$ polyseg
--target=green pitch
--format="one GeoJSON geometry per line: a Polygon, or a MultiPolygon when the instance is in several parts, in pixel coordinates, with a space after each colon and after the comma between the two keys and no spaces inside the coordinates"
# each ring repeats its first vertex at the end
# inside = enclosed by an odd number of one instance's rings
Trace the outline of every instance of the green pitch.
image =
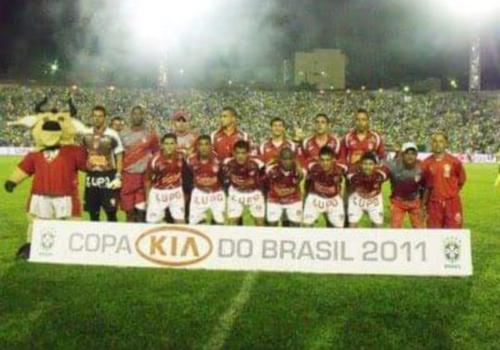
{"type": "MultiPolygon", "coordinates": [[[[215,348],[278,349],[282,348],[317,349],[491,349],[500,347],[500,192],[493,187],[497,166],[471,165],[467,167],[468,182],[463,192],[466,226],[472,230],[474,276],[470,278],[428,278],[220,272],[40,265],[13,260],[16,249],[24,240],[26,228],[24,207],[29,184],[23,184],[11,196],[1,190],[0,213],[0,349],[172,349],[215,348]]],[[[16,158],[0,158],[0,179],[2,183],[16,164],[16,158]]]]}

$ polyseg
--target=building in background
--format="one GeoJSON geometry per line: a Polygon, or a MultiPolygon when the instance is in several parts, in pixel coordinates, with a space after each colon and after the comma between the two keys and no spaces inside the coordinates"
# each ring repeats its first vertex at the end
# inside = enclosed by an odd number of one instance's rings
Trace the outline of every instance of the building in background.
{"type": "Polygon", "coordinates": [[[346,55],[340,49],[316,49],[311,52],[296,52],[294,60],[294,85],[297,86],[305,83],[314,85],[319,89],[345,89],[345,72],[347,61],[346,55]]]}

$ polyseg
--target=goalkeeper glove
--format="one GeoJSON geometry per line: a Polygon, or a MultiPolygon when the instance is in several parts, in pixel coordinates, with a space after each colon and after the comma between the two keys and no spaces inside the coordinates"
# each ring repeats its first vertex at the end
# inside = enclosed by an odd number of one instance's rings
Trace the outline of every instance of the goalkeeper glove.
{"type": "Polygon", "coordinates": [[[116,174],[114,180],[113,180],[108,184],[107,188],[109,189],[113,189],[113,190],[121,188],[122,185],[121,178],[120,174],[116,174]]]}

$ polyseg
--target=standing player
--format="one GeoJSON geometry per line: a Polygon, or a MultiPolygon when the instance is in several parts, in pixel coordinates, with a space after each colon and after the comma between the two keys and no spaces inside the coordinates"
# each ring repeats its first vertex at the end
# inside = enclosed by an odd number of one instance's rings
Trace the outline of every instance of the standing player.
{"type": "Polygon", "coordinates": [[[189,224],[197,224],[204,223],[207,211],[211,210],[214,221],[218,224],[224,224],[225,198],[225,194],[222,188],[222,168],[220,162],[213,152],[210,137],[207,135],[203,135],[198,138],[197,145],[197,152],[193,154],[188,158],[187,163],[188,169],[193,179],[194,188],[191,194],[189,220],[189,224]]]}
{"type": "Polygon", "coordinates": [[[169,209],[175,223],[185,223],[185,207],[184,194],[182,188],[183,176],[186,172],[186,167],[183,154],[177,150],[177,140],[176,135],[172,133],[168,133],[163,136],[161,140],[161,150],[149,161],[145,177],[146,189],[149,190],[147,207],[146,220],[149,223],[157,223],[162,222],[165,218],[166,210],[169,209]]]}
{"type": "Polygon", "coordinates": [[[377,166],[377,156],[371,152],[367,152],[360,159],[361,163],[359,167],[351,169],[347,176],[352,186],[353,192],[349,195],[348,213],[349,227],[356,228],[365,211],[368,215],[372,223],[375,227],[382,227],[384,219],[383,197],[381,191],[383,182],[387,180],[387,171],[383,168],[377,166]]]}
{"type": "Polygon", "coordinates": [[[319,153],[319,158],[309,164],[306,182],[306,197],[305,201],[303,223],[307,226],[312,226],[319,218],[321,214],[326,214],[327,222],[337,228],[344,226],[345,217],[343,200],[340,194],[343,177],[346,175],[347,170],[346,166],[336,161],[335,157],[335,153],[329,146],[323,146],[319,153]]]}
{"type": "Polygon", "coordinates": [[[174,132],[177,137],[177,145],[178,151],[185,153],[186,157],[193,153],[195,146],[196,141],[199,135],[191,130],[190,131],[189,117],[186,111],[177,111],[172,115],[172,119],[174,128],[174,132]]]}
{"type": "Polygon", "coordinates": [[[357,164],[365,152],[374,152],[379,159],[383,159],[385,156],[385,147],[382,138],[380,134],[370,129],[370,118],[368,112],[364,109],[358,109],[354,119],[354,129],[348,132],[342,139],[340,147],[340,159],[350,166],[357,164]]]}
{"type": "Polygon", "coordinates": [[[315,134],[303,140],[300,152],[303,165],[306,166],[311,162],[318,159],[320,150],[324,146],[330,147],[334,152],[334,157],[337,158],[340,150],[340,142],[334,135],[330,134],[330,121],[327,115],[323,113],[318,113],[314,120],[315,134]]]}
{"type": "Polygon", "coordinates": [[[267,165],[277,160],[279,156],[281,150],[287,148],[291,150],[294,154],[297,148],[295,143],[287,139],[285,135],[286,128],[285,127],[285,123],[283,119],[278,117],[276,117],[271,120],[270,124],[271,128],[271,137],[260,145],[259,152],[259,156],[262,161],[267,165]]]}
{"type": "Polygon", "coordinates": [[[415,144],[410,142],[402,145],[400,157],[387,161],[387,167],[390,173],[391,189],[391,228],[401,228],[403,224],[405,214],[408,213],[413,228],[424,228],[422,211],[423,209],[421,198],[423,191],[423,178],[420,163],[417,159],[418,150],[415,144]]]}
{"type": "Polygon", "coordinates": [[[289,148],[282,148],[279,154],[279,159],[274,163],[269,165],[266,170],[266,179],[269,191],[267,195],[267,221],[270,226],[277,226],[284,213],[292,226],[300,226],[302,219],[302,202],[300,184],[304,177],[304,172],[297,164],[295,158],[295,153],[289,148]]]}
{"type": "Polygon", "coordinates": [[[89,214],[92,221],[99,221],[101,208],[105,211],[108,221],[117,221],[117,202],[121,185],[121,178],[123,154],[123,148],[121,140],[117,132],[111,129],[106,127],[105,121],[106,117],[106,109],[101,106],[97,106],[92,109],[93,128],[84,131],[82,135],[82,143],[87,150],[87,172],[84,199],[85,203],[84,208],[89,214]]]}
{"type": "Polygon", "coordinates": [[[260,160],[250,157],[250,146],[248,142],[243,140],[238,140],[234,146],[234,157],[226,159],[224,163],[224,181],[229,187],[228,191],[227,214],[229,223],[233,225],[239,222],[242,217],[245,207],[248,207],[256,225],[261,226],[263,225],[265,213],[265,203],[264,196],[261,189],[262,181],[262,172],[264,165],[260,160]]]}
{"type": "Polygon", "coordinates": [[[116,116],[111,119],[109,127],[114,130],[118,133],[120,134],[123,131],[124,127],[124,122],[123,118],[119,117],[120,116],[116,116]]]}
{"type": "Polygon", "coordinates": [[[223,162],[232,156],[234,146],[237,141],[242,140],[250,143],[249,136],[246,132],[239,130],[237,123],[237,119],[238,115],[236,111],[233,107],[227,106],[223,108],[223,109],[220,115],[221,121],[221,125],[220,129],[212,133],[211,136],[212,144],[217,157],[223,162]]]}
{"type": "Polygon", "coordinates": [[[123,163],[122,184],[120,201],[122,209],[126,214],[127,222],[145,222],[146,210],[146,194],[144,184],[147,165],[152,156],[160,150],[158,137],[155,131],[146,128],[145,123],[145,113],[143,107],[137,105],[132,108],[130,118],[130,129],[126,130],[121,134],[124,150],[123,163]]]}
{"type": "Polygon", "coordinates": [[[461,161],[457,158],[446,152],[448,141],[446,134],[442,132],[435,132],[431,137],[432,154],[423,161],[422,165],[426,190],[424,197],[424,202],[427,207],[427,224],[428,228],[461,228],[463,224],[463,218],[461,201],[459,193],[466,180],[466,175],[461,161]]]}

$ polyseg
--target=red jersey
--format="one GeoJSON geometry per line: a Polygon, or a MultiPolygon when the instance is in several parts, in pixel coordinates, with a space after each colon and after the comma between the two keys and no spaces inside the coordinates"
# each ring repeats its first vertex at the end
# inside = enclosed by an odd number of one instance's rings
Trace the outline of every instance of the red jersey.
{"type": "Polygon", "coordinates": [[[333,135],[327,135],[326,143],[319,144],[315,135],[312,136],[304,139],[302,143],[300,152],[300,156],[304,164],[309,164],[312,160],[317,160],[319,156],[320,150],[323,146],[327,146],[331,148],[334,152],[337,157],[340,150],[340,143],[338,139],[333,135]]]}
{"type": "Polygon", "coordinates": [[[157,153],[160,149],[159,140],[155,131],[144,129],[138,130],[128,130],[120,134],[124,148],[123,165],[124,172],[140,174],[146,172],[147,165],[153,154],[157,153]]]}
{"type": "Polygon", "coordinates": [[[280,163],[276,163],[267,167],[266,172],[266,179],[269,188],[268,197],[267,196],[269,202],[284,204],[294,203],[300,201],[301,199],[300,183],[304,177],[304,172],[299,166],[294,166],[292,170],[286,171],[280,163]]]}
{"type": "Polygon", "coordinates": [[[307,191],[326,198],[332,198],[338,195],[341,190],[342,179],[346,174],[347,170],[347,166],[339,162],[335,162],[329,171],[325,171],[318,162],[314,161],[309,164],[306,185],[307,191]]]}
{"type": "Polygon", "coordinates": [[[157,189],[170,189],[180,187],[182,184],[183,173],[185,168],[182,152],[178,152],[170,158],[165,157],[162,151],[155,154],[149,163],[146,173],[146,180],[151,181],[153,187],[157,189]]]}
{"type": "Polygon", "coordinates": [[[423,172],[425,187],[431,190],[429,201],[436,201],[459,197],[458,196],[460,191],[466,180],[466,173],[460,160],[450,154],[445,153],[442,159],[438,159],[433,155],[432,155],[425,159],[422,163],[423,172]]]}
{"type": "Polygon", "coordinates": [[[376,167],[371,175],[367,175],[362,172],[361,169],[357,169],[347,175],[347,179],[349,180],[351,185],[355,192],[359,194],[362,198],[371,198],[376,196],[381,193],[382,187],[383,182],[388,179],[388,173],[386,169],[382,167],[376,167]]]}
{"type": "Polygon", "coordinates": [[[379,133],[369,130],[365,138],[360,140],[356,131],[351,129],[342,139],[340,147],[340,158],[348,165],[356,164],[361,158],[364,153],[369,152],[374,152],[382,160],[385,156],[385,147],[382,138],[379,133]]]}
{"type": "Polygon", "coordinates": [[[271,138],[261,144],[259,150],[259,157],[266,165],[277,160],[279,156],[280,151],[285,148],[289,148],[295,153],[297,152],[297,148],[296,144],[292,141],[286,139],[279,144],[275,144],[271,138]]]}
{"type": "Polygon", "coordinates": [[[247,191],[260,190],[262,182],[262,169],[264,165],[263,162],[258,159],[253,158],[249,158],[245,164],[241,165],[233,158],[227,158],[224,164],[224,178],[227,183],[236,189],[243,191],[247,191]]]}
{"type": "Polygon", "coordinates": [[[86,150],[82,147],[71,145],[67,145],[51,151],[40,151],[28,153],[19,164],[18,167],[25,173],[29,175],[34,175],[31,192],[33,194],[51,196],[73,196],[77,187],[78,170],[86,171],[86,150]]]}
{"type": "Polygon", "coordinates": [[[194,185],[196,188],[206,192],[214,192],[220,190],[222,185],[221,180],[221,173],[222,171],[220,162],[214,154],[207,159],[201,159],[199,155],[195,153],[190,156],[187,161],[187,166],[194,180],[194,185]]]}
{"type": "Polygon", "coordinates": [[[211,139],[214,151],[219,159],[222,161],[232,156],[233,147],[236,142],[240,140],[249,141],[249,136],[247,133],[237,129],[231,134],[225,133],[223,129],[219,129],[211,134],[211,139]]]}

